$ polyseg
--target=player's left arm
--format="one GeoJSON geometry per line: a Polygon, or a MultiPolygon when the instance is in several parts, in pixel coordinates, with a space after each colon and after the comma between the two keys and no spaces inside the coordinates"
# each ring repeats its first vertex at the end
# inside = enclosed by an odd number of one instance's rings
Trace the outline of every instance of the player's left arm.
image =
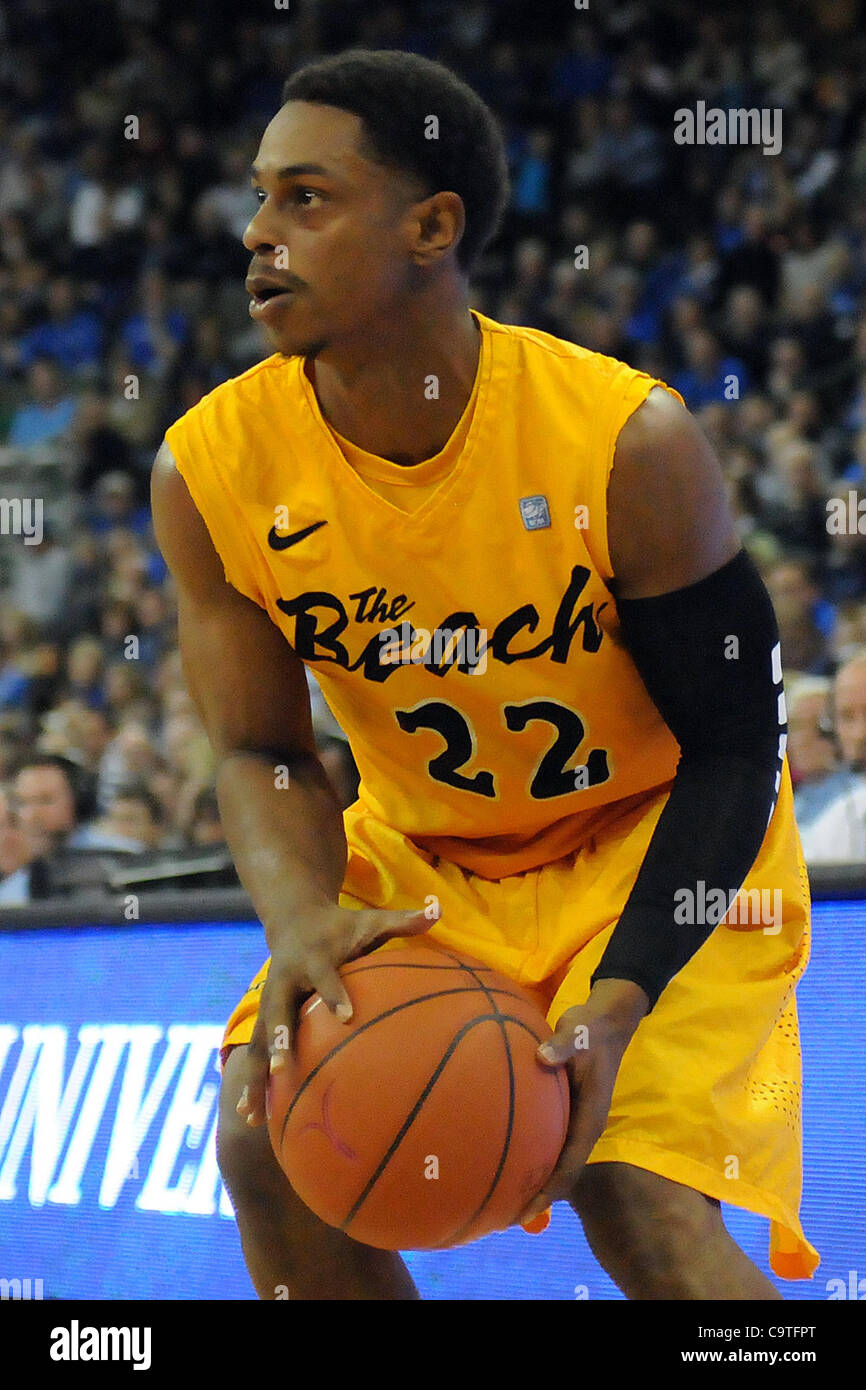
{"type": "Polygon", "coordinates": [[[569,1061],[573,1099],[570,1132],[559,1166],[527,1217],[569,1192],[605,1126],[619,1063],[642,1017],[654,1007],[662,991],[710,935],[720,917],[701,924],[677,923],[675,912],[683,889],[696,893],[698,881],[729,894],[739,890],[760,851],[778,792],[785,733],[777,623],[766,587],[737,537],[718,460],[693,418],[667,391],[656,387],[620,432],[608,488],[608,540],[621,636],[653,700],[680,745],[681,754],[673,784],[630,895],[592,979],[587,1004],[567,1011],[557,1023],[551,1061],[569,1061]]]}

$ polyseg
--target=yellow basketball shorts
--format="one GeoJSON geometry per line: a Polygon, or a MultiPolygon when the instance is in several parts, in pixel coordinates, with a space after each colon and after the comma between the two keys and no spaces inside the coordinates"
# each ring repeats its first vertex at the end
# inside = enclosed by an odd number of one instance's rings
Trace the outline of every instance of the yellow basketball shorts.
{"type": "MultiPolygon", "coordinates": [[[[808,881],[793,813],[793,797],[786,765],[774,816],[760,853],[737,901],[737,923],[731,911],[662,993],[654,1009],[641,1022],[624,1055],[615,1086],[607,1126],[587,1161],[629,1163],[770,1220],[770,1268],[780,1277],[793,1280],[811,1277],[820,1257],[804,1235],[798,1215],[802,1188],[801,1067],[795,987],[807,964],[810,938],[808,881]],[[749,925],[750,914],[740,906],[745,890],[765,889],[765,901],[782,904],[777,920],[749,925]]],[[[349,854],[341,906],[421,910],[435,896],[442,912],[428,936],[491,966],[536,993],[553,1028],[566,1010],[587,1000],[592,976],[630,893],[669,789],[628,808],[578,851],[539,868],[497,880],[484,879],[427,852],[355,803],[344,815],[349,854]]],[[[251,1039],[267,962],[234,1011],[226,1028],[221,1056],[251,1039]]]]}

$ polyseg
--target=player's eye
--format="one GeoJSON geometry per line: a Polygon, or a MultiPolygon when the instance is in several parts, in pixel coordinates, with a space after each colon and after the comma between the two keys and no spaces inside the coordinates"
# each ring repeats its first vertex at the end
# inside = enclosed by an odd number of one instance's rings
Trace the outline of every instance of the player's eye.
{"type": "MultiPolygon", "coordinates": [[[[298,187],[293,191],[291,196],[294,202],[298,203],[301,207],[308,207],[312,205],[306,201],[300,201],[309,197],[316,198],[321,198],[323,195],[317,190],[310,188],[298,187]]],[[[259,188],[255,188],[252,190],[255,198],[259,204],[263,203],[267,196],[266,190],[259,188]]]]}

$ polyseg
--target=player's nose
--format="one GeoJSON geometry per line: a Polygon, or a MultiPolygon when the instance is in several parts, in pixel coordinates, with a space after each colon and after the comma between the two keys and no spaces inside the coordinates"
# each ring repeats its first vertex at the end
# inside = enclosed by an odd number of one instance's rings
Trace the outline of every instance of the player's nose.
{"type": "Polygon", "coordinates": [[[243,244],[247,250],[253,253],[273,250],[276,245],[280,244],[280,237],[276,228],[272,222],[272,215],[267,209],[267,204],[261,204],[256,211],[246,227],[242,240],[243,244]]]}

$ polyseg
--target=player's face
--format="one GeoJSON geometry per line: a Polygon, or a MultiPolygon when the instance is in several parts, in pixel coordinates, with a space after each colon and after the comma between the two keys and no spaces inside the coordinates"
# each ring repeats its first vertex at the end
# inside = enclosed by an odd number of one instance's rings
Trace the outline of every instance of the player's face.
{"type": "Polygon", "coordinates": [[[298,101],[286,103],[266,128],[253,166],[253,195],[260,203],[244,235],[244,244],[253,256],[246,284],[251,295],[250,314],[264,326],[276,349],[288,355],[314,355],[339,342],[358,341],[376,329],[384,314],[397,312],[411,272],[412,195],[421,196],[401,176],[368,160],[359,151],[363,130],[360,118],[334,107],[298,101]],[[273,286],[283,287],[286,292],[274,295],[273,286]]]}

